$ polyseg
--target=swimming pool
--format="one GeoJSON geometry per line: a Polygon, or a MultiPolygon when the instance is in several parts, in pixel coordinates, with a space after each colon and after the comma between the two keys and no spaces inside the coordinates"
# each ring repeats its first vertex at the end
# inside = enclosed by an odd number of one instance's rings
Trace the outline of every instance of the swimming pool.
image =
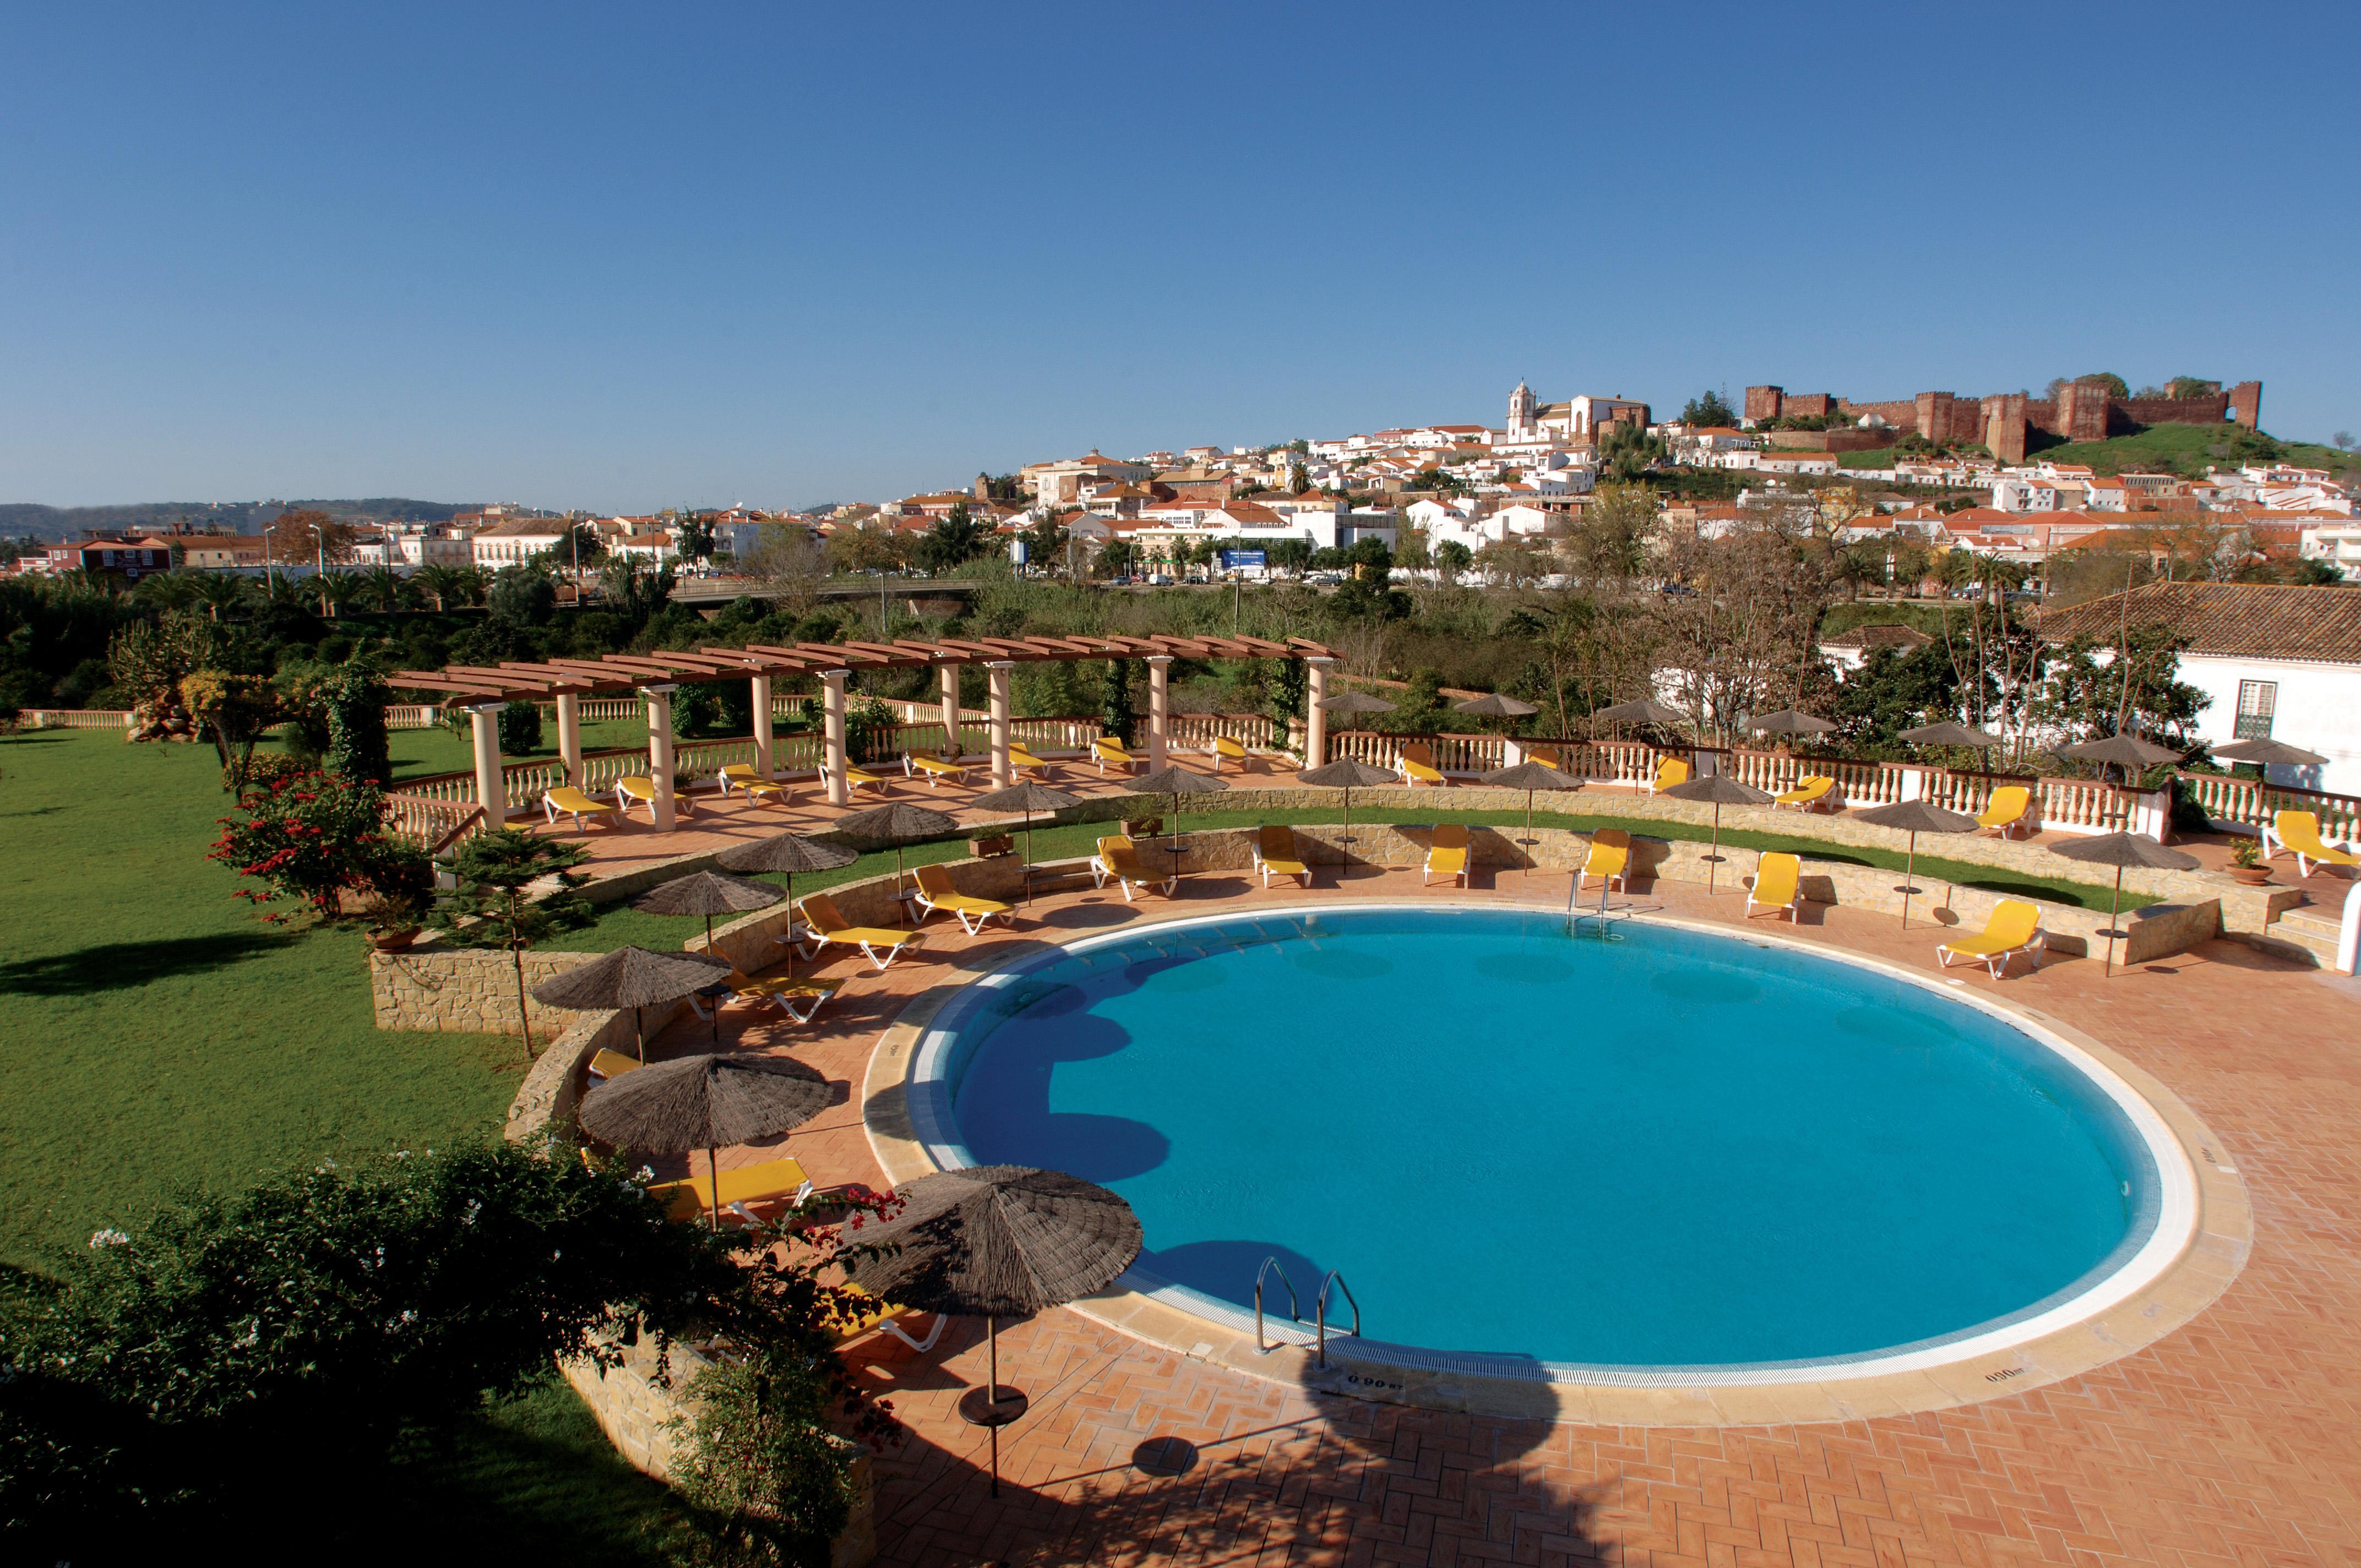
{"type": "Polygon", "coordinates": [[[1148,1235],[1141,1280],[1242,1308],[1263,1257],[1276,1256],[1305,1297],[1329,1268],[1344,1271],[1372,1337],[1543,1367],[1622,1369],[1773,1368],[1889,1357],[2036,1320],[2113,1275],[2157,1235],[2163,1183],[2142,1103],[2066,1046],[1906,978],[1778,945],[1636,921],[1612,927],[1510,909],[1380,907],[1213,918],[1090,938],[988,977],[937,1017],[923,1070],[940,1092],[928,1140],[939,1163],[1035,1163],[1108,1184],[1134,1204],[1148,1235]]]}

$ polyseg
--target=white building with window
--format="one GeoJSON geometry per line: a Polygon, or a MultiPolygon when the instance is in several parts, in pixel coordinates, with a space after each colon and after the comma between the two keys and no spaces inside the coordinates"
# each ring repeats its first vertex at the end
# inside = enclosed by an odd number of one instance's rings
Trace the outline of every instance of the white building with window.
{"type": "Polygon", "coordinates": [[[2161,624],[2191,639],[2191,646],[2180,659],[2179,678],[2207,696],[2195,732],[2213,745],[2236,739],[2274,739],[2323,754],[2326,764],[2269,767],[2271,783],[2338,794],[2361,795],[2361,593],[2344,587],[2199,583],[2153,583],[2124,595],[2111,596],[2042,617],[2042,635],[2059,643],[2087,634],[2103,648],[2124,619],[2135,625],[2161,624]]]}

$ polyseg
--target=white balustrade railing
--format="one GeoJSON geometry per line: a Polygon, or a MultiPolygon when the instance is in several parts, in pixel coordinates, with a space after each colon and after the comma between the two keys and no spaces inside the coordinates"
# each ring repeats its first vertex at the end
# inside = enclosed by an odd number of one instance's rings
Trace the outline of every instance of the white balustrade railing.
{"type": "Polygon", "coordinates": [[[1169,714],[1167,724],[1168,744],[1183,749],[1208,750],[1216,738],[1228,737],[1251,749],[1268,750],[1276,745],[1276,725],[1268,716],[1253,714],[1169,714]]]}
{"type": "Polygon", "coordinates": [[[20,720],[26,727],[33,729],[119,729],[129,728],[134,715],[128,710],[27,708],[20,711],[20,720]]]}
{"type": "Polygon", "coordinates": [[[2275,784],[2247,777],[2180,772],[2175,775],[2193,801],[2216,823],[2258,829],[2281,810],[2310,811],[2319,818],[2323,839],[2331,843],[2350,842],[2361,836],[2361,797],[2275,784]]]}

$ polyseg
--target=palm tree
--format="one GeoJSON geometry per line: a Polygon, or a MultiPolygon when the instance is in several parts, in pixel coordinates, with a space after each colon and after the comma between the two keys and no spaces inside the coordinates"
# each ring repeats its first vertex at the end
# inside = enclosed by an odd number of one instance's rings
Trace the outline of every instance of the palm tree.
{"type": "Polygon", "coordinates": [[[387,565],[379,565],[366,575],[364,598],[372,602],[383,612],[390,613],[401,609],[411,597],[410,586],[406,579],[387,565]]]}
{"type": "Polygon", "coordinates": [[[369,580],[360,574],[342,571],[320,574],[316,583],[324,615],[335,616],[346,606],[358,603],[369,595],[369,580]]]}
{"type": "Polygon", "coordinates": [[[436,612],[443,613],[449,599],[459,597],[462,591],[461,574],[457,569],[443,565],[429,565],[422,567],[412,578],[412,584],[433,600],[436,612]]]}
{"type": "Polygon", "coordinates": [[[234,610],[244,605],[250,596],[248,580],[234,572],[209,572],[199,574],[196,584],[196,598],[206,606],[210,619],[218,622],[225,609],[234,610]]]}

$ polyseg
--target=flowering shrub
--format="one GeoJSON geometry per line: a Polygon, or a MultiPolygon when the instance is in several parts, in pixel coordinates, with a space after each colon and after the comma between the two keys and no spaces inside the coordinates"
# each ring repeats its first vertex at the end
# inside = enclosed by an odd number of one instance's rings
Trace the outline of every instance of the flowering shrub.
{"type": "MultiPolygon", "coordinates": [[[[343,894],[372,887],[413,858],[385,829],[382,795],[371,784],[307,770],[261,783],[240,793],[239,806],[245,816],[219,819],[224,831],[206,857],[234,866],[241,875],[264,885],[239,889],[236,895],[262,905],[286,898],[302,899],[323,920],[339,916],[343,894]]],[[[290,916],[274,911],[262,917],[278,924],[290,916]]]]}
{"type": "MultiPolygon", "coordinates": [[[[351,1173],[326,1163],[278,1177],[233,1198],[205,1197],[98,1234],[49,1260],[50,1277],[9,1272],[0,1314],[0,1561],[112,1560],[144,1530],[164,1542],[191,1508],[237,1506],[289,1528],[307,1497],[344,1509],[355,1483],[405,1433],[432,1433],[548,1374],[557,1355],[614,1365],[616,1334],[718,1335],[774,1368],[773,1403],[816,1427],[831,1407],[879,1442],[897,1431],[888,1410],[866,1398],[830,1351],[829,1315],[856,1310],[852,1296],[813,1277],[839,1254],[832,1231],[804,1226],[807,1245],[742,1258],[738,1238],[668,1220],[640,1176],[588,1169],[570,1148],[494,1144],[389,1157],[351,1173]]],[[[817,1497],[841,1490],[847,1456],[815,1431],[801,1432],[816,1473],[796,1483],[817,1497]]],[[[855,1199],[856,1212],[886,1212],[892,1200],[855,1199]]]]}

